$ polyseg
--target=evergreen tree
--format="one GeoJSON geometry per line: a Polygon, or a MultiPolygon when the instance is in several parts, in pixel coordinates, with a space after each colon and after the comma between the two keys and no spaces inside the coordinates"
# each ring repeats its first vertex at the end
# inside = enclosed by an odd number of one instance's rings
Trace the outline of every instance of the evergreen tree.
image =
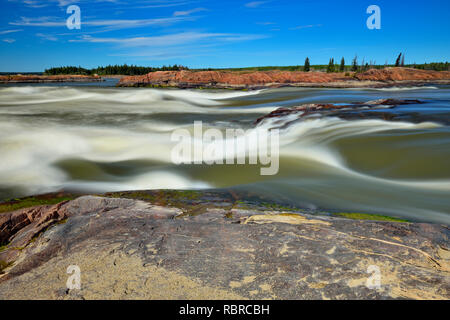
{"type": "Polygon", "coordinates": [[[331,58],[328,65],[327,69],[327,73],[331,73],[334,72],[334,58],[331,58]]]}
{"type": "Polygon", "coordinates": [[[401,61],[401,66],[404,67],[405,63],[405,56],[403,53],[401,61]]]}
{"type": "Polygon", "coordinates": [[[345,70],[345,61],[344,57],[342,57],[340,65],[340,69],[339,70],[340,72],[344,72],[345,70]]]}
{"type": "Polygon", "coordinates": [[[357,72],[358,70],[358,59],[356,55],[352,61],[352,70],[353,72],[357,72]]]}
{"type": "Polygon", "coordinates": [[[400,53],[396,60],[395,67],[399,67],[401,62],[402,57],[402,53],[400,53]]]}
{"type": "Polygon", "coordinates": [[[310,70],[310,62],[308,56],[305,60],[304,66],[304,70],[305,72],[309,72],[310,70]]]}

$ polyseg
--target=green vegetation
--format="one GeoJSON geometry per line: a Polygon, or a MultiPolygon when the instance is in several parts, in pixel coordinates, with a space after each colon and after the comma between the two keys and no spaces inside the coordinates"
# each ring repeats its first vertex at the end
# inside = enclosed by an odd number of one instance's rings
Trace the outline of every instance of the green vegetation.
{"type": "Polygon", "coordinates": [[[418,69],[426,70],[445,71],[450,71],[450,63],[448,62],[439,62],[435,63],[428,63],[417,65],[418,64],[408,65],[408,67],[412,67],[418,69]]]}
{"type": "Polygon", "coordinates": [[[109,65],[105,67],[101,66],[94,69],[87,69],[80,67],[71,66],[59,67],[47,69],[44,72],[45,75],[61,75],[65,74],[78,75],[95,75],[93,74],[102,75],[143,75],[147,74],[151,72],[160,71],[175,71],[186,70],[189,68],[182,66],[178,65],[168,66],[164,66],[159,68],[153,67],[142,67],[131,65],[124,64],[126,65],[109,65]]]}
{"type": "Polygon", "coordinates": [[[310,70],[310,63],[309,58],[308,56],[305,60],[304,67],[304,72],[309,72],[310,70]]]}
{"type": "Polygon", "coordinates": [[[53,68],[47,69],[44,71],[44,75],[59,75],[63,74],[80,75],[91,75],[90,70],[81,67],[67,66],[65,67],[53,68]]]}
{"type": "Polygon", "coordinates": [[[159,190],[155,191],[142,191],[122,192],[118,192],[106,193],[104,196],[115,198],[122,198],[140,200],[149,202],[165,206],[167,205],[172,206],[185,206],[191,202],[195,202],[202,197],[202,193],[197,191],[183,190],[159,190]]]}
{"type": "MultiPolygon", "coordinates": [[[[265,210],[282,212],[287,213],[304,213],[303,209],[288,205],[279,203],[265,201],[261,199],[236,199],[225,192],[219,195],[211,194],[207,192],[183,190],[176,191],[172,190],[161,190],[157,191],[137,191],[129,192],[107,193],[103,196],[118,198],[126,198],[146,201],[157,205],[168,206],[174,206],[182,209],[184,213],[178,217],[197,215],[205,213],[210,208],[216,208],[217,203],[221,209],[230,210],[233,208],[244,210],[265,210]],[[228,203],[228,205],[223,204],[228,203]]],[[[360,213],[332,213],[332,216],[358,220],[386,221],[395,222],[410,222],[404,219],[393,217],[374,214],[360,213]]],[[[233,218],[230,212],[226,217],[233,218]]]]}
{"type": "MultiPolygon", "coordinates": [[[[303,67],[299,65],[295,65],[297,66],[260,66],[254,67],[232,68],[208,68],[194,69],[190,69],[188,70],[195,71],[224,71],[245,72],[270,71],[278,70],[281,71],[303,71],[303,67]]],[[[321,65],[316,65],[318,66],[314,66],[314,68],[321,69],[322,69],[327,66],[321,65]]]]}
{"type": "Polygon", "coordinates": [[[352,61],[352,64],[351,71],[356,72],[358,71],[358,60],[357,56],[355,56],[352,61]]]}
{"type": "Polygon", "coordinates": [[[342,57],[339,69],[340,72],[344,72],[345,70],[345,61],[344,57],[342,57]]]}
{"type": "Polygon", "coordinates": [[[396,60],[395,65],[397,67],[401,66],[402,57],[402,53],[400,53],[396,60]]]}
{"type": "Polygon", "coordinates": [[[450,71],[450,66],[449,62],[436,62],[420,64],[413,64],[405,65],[405,54],[400,52],[394,64],[390,66],[387,62],[383,65],[377,64],[373,61],[366,63],[362,60],[361,64],[358,63],[358,56],[354,57],[350,66],[346,66],[344,57],[342,57],[340,64],[335,64],[334,58],[330,59],[328,65],[311,65],[309,57],[306,58],[303,66],[299,65],[287,66],[263,66],[236,68],[210,68],[190,69],[187,67],[179,65],[156,67],[148,67],[129,65],[109,65],[105,67],[101,66],[93,69],[87,69],[82,67],[68,66],[51,68],[45,70],[44,75],[65,75],[69,74],[78,75],[98,75],[102,76],[113,75],[144,75],[152,72],[161,71],[178,71],[182,70],[203,71],[226,71],[243,72],[272,71],[276,70],[283,71],[301,71],[308,72],[312,71],[329,72],[346,72],[350,71],[355,72],[364,72],[371,68],[378,69],[382,69],[388,67],[407,67],[425,70],[446,71],[450,71]]]}
{"type": "Polygon", "coordinates": [[[334,58],[330,58],[329,63],[327,69],[327,73],[331,73],[335,72],[334,58]]]}
{"type": "Polygon", "coordinates": [[[74,196],[49,197],[45,197],[28,197],[27,198],[10,200],[0,203],[0,213],[15,211],[16,210],[26,208],[43,205],[51,205],[60,203],[64,201],[71,200],[75,198],[74,196]]]}
{"type": "Polygon", "coordinates": [[[243,200],[237,200],[234,205],[238,207],[240,209],[247,210],[251,210],[256,208],[265,210],[280,211],[284,211],[295,212],[302,211],[301,209],[277,203],[272,203],[261,201],[256,201],[256,202],[243,200]]]}
{"type": "MultiPolygon", "coordinates": [[[[185,216],[194,216],[202,214],[213,208],[218,208],[226,210],[236,209],[249,210],[254,210],[256,209],[269,211],[302,212],[302,210],[297,208],[276,203],[267,202],[255,199],[253,200],[237,200],[230,194],[226,192],[217,194],[199,191],[181,190],[157,190],[153,191],[143,191],[121,192],[106,193],[103,196],[114,198],[123,198],[140,200],[163,206],[175,206],[184,212],[176,218],[181,218],[185,216]]],[[[232,218],[231,211],[227,215],[228,218],[232,218]]]]}
{"type": "Polygon", "coordinates": [[[398,218],[386,216],[373,214],[357,213],[333,213],[334,216],[342,217],[350,219],[359,220],[364,220],[381,221],[402,222],[408,222],[410,221],[398,218]]]}
{"type": "Polygon", "coordinates": [[[363,72],[368,71],[372,66],[369,65],[369,63],[365,63],[365,64],[361,66],[360,71],[363,72]]]}

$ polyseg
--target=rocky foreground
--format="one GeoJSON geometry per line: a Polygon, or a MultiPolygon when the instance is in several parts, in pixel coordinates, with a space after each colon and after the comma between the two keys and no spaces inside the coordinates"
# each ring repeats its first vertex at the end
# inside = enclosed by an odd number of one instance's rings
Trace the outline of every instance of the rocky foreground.
{"type": "Polygon", "coordinates": [[[141,76],[128,76],[121,79],[118,86],[131,87],[147,86],[154,87],[200,88],[239,89],[252,89],[273,88],[286,86],[305,87],[333,87],[340,88],[363,87],[381,87],[401,85],[422,85],[428,83],[450,83],[450,72],[441,72],[408,68],[387,68],[382,70],[372,69],[362,73],[340,73],[308,72],[278,71],[255,72],[243,71],[160,71],[141,76]]]}
{"type": "MultiPolygon", "coordinates": [[[[147,191],[106,194],[101,196],[84,196],[52,205],[44,205],[0,213],[0,242],[7,243],[0,251],[0,299],[398,299],[450,299],[450,230],[448,226],[431,224],[347,219],[329,215],[314,215],[307,211],[265,202],[252,196],[223,191],[188,192],[162,191],[147,191]],[[81,289],[68,289],[65,284],[69,276],[66,272],[70,265],[77,265],[81,271],[81,289]]],[[[20,203],[13,202],[2,208],[16,208],[20,203]]]]}
{"type": "Polygon", "coordinates": [[[104,81],[101,77],[97,76],[75,75],[52,75],[48,76],[42,75],[7,75],[5,76],[0,76],[0,83],[43,83],[66,82],[89,82],[104,81]]]}

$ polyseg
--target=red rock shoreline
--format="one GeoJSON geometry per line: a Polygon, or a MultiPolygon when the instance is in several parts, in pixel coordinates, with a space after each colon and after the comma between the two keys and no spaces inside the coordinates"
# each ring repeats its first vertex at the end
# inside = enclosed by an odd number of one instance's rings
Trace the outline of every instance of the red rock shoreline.
{"type": "Polygon", "coordinates": [[[307,87],[333,87],[340,88],[363,87],[380,87],[418,85],[433,83],[450,84],[450,71],[441,72],[408,68],[387,68],[382,70],[372,69],[362,73],[356,73],[352,72],[340,73],[307,72],[293,71],[264,71],[248,72],[226,71],[159,71],[140,76],[128,76],[121,79],[118,86],[127,87],[157,87],[231,89],[250,89],[273,88],[286,86],[307,87]]]}

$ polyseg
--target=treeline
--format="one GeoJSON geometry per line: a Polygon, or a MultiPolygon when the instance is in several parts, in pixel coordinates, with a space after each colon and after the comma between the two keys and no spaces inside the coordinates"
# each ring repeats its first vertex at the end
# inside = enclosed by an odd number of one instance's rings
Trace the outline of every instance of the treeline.
{"type": "Polygon", "coordinates": [[[67,74],[86,75],[91,75],[90,70],[80,67],[68,66],[64,66],[66,67],[62,67],[46,69],[44,72],[45,75],[54,75],[67,74]]]}
{"type": "Polygon", "coordinates": [[[131,65],[123,64],[125,65],[109,65],[105,67],[101,66],[94,69],[86,69],[81,67],[69,66],[50,68],[45,70],[44,73],[46,75],[60,75],[64,74],[87,75],[143,75],[147,74],[151,72],[160,71],[173,71],[188,70],[188,68],[183,66],[179,65],[156,67],[143,67],[131,65]]]}
{"type": "MultiPolygon", "coordinates": [[[[220,69],[216,68],[198,69],[191,69],[194,71],[211,71],[218,70],[241,71],[268,71],[272,70],[293,71],[301,71],[308,72],[313,71],[330,72],[364,72],[370,69],[382,69],[388,67],[407,67],[425,70],[446,71],[450,71],[450,62],[440,62],[420,64],[405,64],[405,55],[401,53],[397,58],[394,64],[377,64],[376,61],[365,61],[365,59],[359,60],[357,56],[353,58],[350,64],[347,64],[343,56],[338,64],[333,58],[330,58],[328,65],[312,65],[308,56],[303,65],[287,66],[268,66],[240,68],[228,68],[220,69]]],[[[111,65],[98,67],[94,69],[86,69],[81,67],[69,66],[59,67],[47,69],[44,72],[45,75],[64,75],[68,74],[81,75],[98,75],[102,76],[111,75],[143,75],[157,71],[172,71],[189,70],[189,68],[179,65],[156,67],[145,67],[123,64],[125,65],[111,65]]]]}
{"type": "Polygon", "coordinates": [[[382,69],[388,65],[376,65],[376,61],[365,61],[365,59],[359,60],[356,55],[352,60],[350,65],[347,64],[344,57],[340,58],[339,64],[334,58],[330,58],[328,65],[312,65],[308,57],[305,60],[304,66],[301,70],[307,72],[312,71],[318,71],[330,73],[339,72],[364,72],[372,68],[382,69]]]}
{"type": "Polygon", "coordinates": [[[205,68],[191,69],[189,70],[196,71],[269,71],[273,70],[292,71],[303,71],[303,66],[299,65],[295,65],[297,66],[263,66],[253,67],[231,68],[205,68]]]}
{"type": "Polygon", "coordinates": [[[217,70],[228,71],[269,71],[273,70],[288,71],[300,71],[307,72],[314,71],[331,73],[336,72],[354,72],[359,73],[364,72],[370,69],[382,69],[388,67],[405,67],[428,70],[443,71],[450,71],[450,66],[449,62],[445,62],[418,64],[405,64],[405,53],[400,53],[397,57],[394,64],[388,64],[387,60],[384,64],[377,64],[377,62],[372,60],[366,61],[364,58],[360,60],[356,55],[348,65],[343,56],[339,62],[332,58],[330,58],[328,65],[312,65],[308,56],[303,65],[285,66],[268,66],[239,68],[229,68],[219,69],[215,68],[199,69],[194,69],[197,71],[213,71],[217,70]]]}
{"type": "Polygon", "coordinates": [[[329,62],[327,66],[311,66],[308,56],[305,60],[303,71],[307,72],[313,69],[317,71],[326,71],[327,73],[352,71],[353,72],[364,72],[370,69],[382,69],[388,67],[406,67],[426,70],[445,71],[450,71],[450,66],[449,62],[443,62],[419,64],[405,64],[405,53],[400,53],[397,57],[395,64],[391,65],[387,63],[387,62],[383,65],[376,64],[376,61],[370,61],[366,62],[364,58],[360,63],[358,60],[358,55],[353,58],[350,66],[347,65],[343,56],[339,64],[335,63],[334,58],[330,58],[329,62]]]}
{"type": "Polygon", "coordinates": [[[438,62],[436,63],[431,63],[427,64],[427,63],[418,65],[414,64],[410,66],[419,69],[426,70],[445,71],[450,71],[450,63],[448,62],[438,62]]]}

